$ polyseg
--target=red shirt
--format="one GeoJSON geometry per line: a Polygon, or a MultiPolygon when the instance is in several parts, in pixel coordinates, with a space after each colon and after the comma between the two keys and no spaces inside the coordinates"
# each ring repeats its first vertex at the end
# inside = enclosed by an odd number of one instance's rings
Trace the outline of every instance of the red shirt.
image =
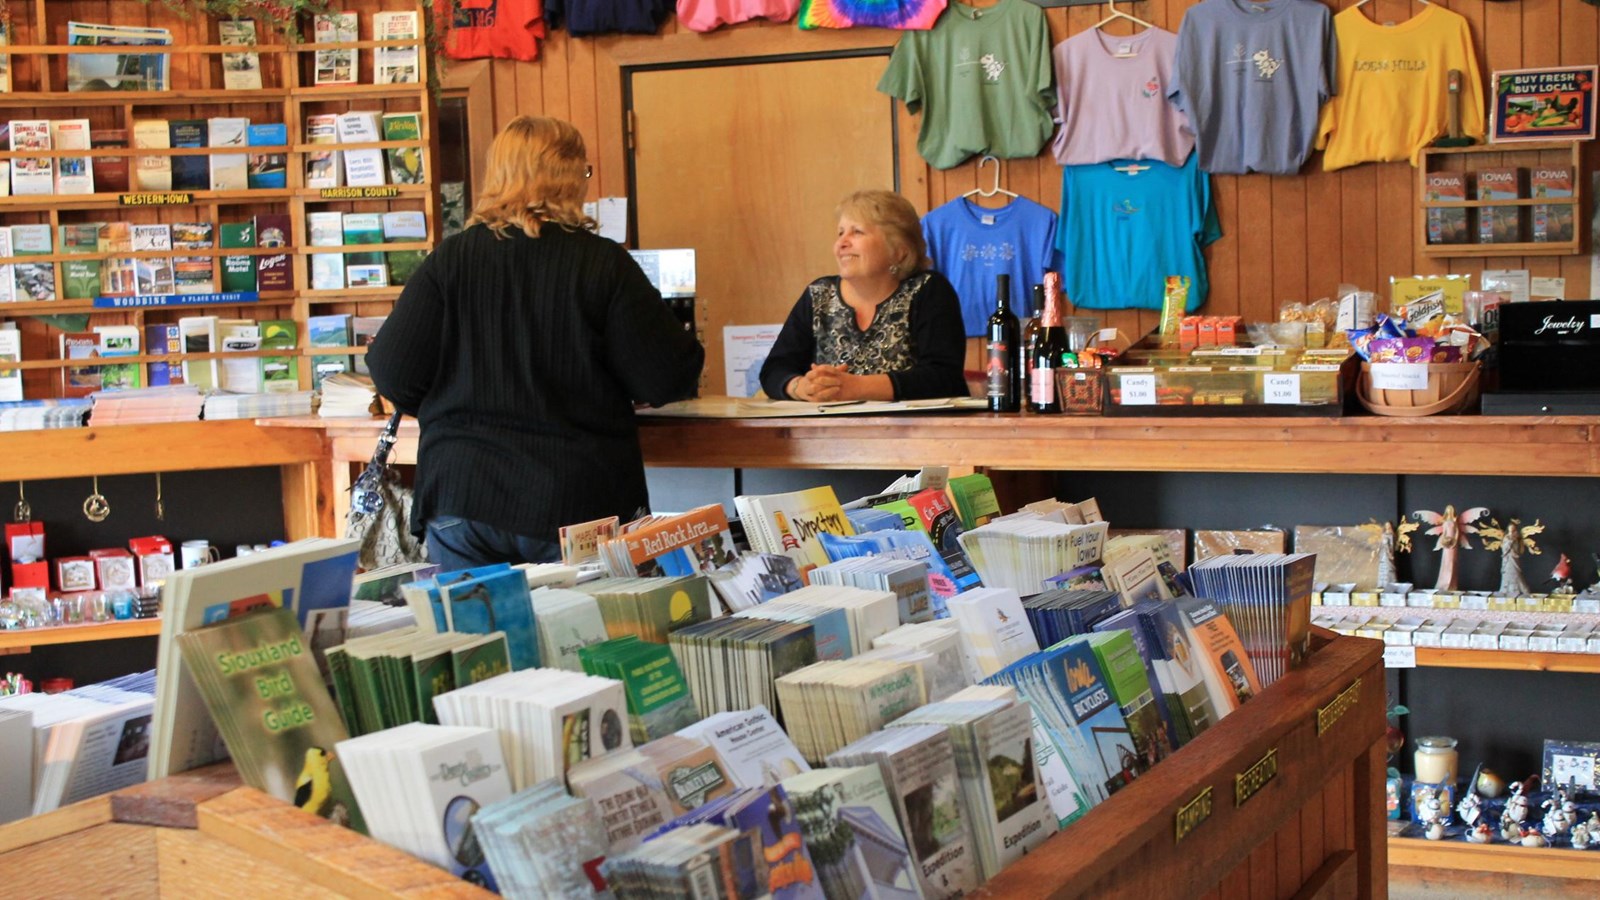
{"type": "Polygon", "coordinates": [[[445,43],[447,55],[454,59],[469,59],[493,57],[532,61],[538,58],[540,41],[546,34],[541,0],[462,0],[454,8],[445,43]]]}

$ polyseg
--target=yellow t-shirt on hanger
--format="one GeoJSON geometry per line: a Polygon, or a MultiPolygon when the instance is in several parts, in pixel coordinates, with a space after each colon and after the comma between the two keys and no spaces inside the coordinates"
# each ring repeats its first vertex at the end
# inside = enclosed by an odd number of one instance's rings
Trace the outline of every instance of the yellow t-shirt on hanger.
{"type": "Polygon", "coordinates": [[[1429,5],[1416,16],[1394,25],[1377,24],[1356,6],[1334,15],[1338,47],[1338,94],[1323,107],[1315,147],[1324,150],[1323,169],[1330,171],[1366,162],[1409,160],[1416,165],[1420,150],[1448,130],[1448,70],[1457,69],[1463,73],[1460,96],[1462,134],[1483,140],[1486,112],[1482,81],[1467,19],[1438,5],[1429,5]]]}

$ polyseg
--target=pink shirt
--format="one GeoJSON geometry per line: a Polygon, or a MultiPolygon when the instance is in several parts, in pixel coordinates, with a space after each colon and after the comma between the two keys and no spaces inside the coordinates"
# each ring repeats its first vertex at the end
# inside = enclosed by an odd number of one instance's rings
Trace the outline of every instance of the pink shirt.
{"type": "Polygon", "coordinates": [[[689,29],[700,32],[709,32],[722,25],[730,25],[758,18],[765,18],[775,21],[784,22],[792,20],[798,11],[800,0],[677,0],[677,13],[680,23],[689,29]]]}
{"type": "Polygon", "coordinates": [[[1163,29],[1150,28],[1132,36],[1116,36],[1091,28],[1058,44],[1053,52],[1061,122],[1051,149],[1061,165],[1083,165],[1122,159],[1157,159],[1173,166],[1182,166],[1196,143],[1182,111],[1167,98],[1172,89],[1176,35],[1163,29]]]}

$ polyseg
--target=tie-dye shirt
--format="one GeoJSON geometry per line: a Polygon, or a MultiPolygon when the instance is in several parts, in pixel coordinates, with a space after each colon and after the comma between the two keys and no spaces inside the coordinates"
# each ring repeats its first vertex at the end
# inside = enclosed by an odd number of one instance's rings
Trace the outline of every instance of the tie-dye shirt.
{"type": "Polygon", "coordinates": [[[800,29],[868,27],[907,30],[925,30],[931,28],[946,6],[946,0],[802,0],[798,20],[800,29]]]}

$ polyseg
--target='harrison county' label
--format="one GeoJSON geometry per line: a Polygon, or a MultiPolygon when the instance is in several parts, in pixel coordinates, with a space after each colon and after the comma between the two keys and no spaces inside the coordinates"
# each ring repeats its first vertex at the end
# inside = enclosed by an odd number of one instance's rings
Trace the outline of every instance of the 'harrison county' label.
{"type": "Polygon", "coordinates": [[[371,187],[354,187],[324,188],[319,190],[319,198],[324,199],[373,199],[392,198],[400,196],[400,188],[393,186],[373,186],[371,187]]]}

